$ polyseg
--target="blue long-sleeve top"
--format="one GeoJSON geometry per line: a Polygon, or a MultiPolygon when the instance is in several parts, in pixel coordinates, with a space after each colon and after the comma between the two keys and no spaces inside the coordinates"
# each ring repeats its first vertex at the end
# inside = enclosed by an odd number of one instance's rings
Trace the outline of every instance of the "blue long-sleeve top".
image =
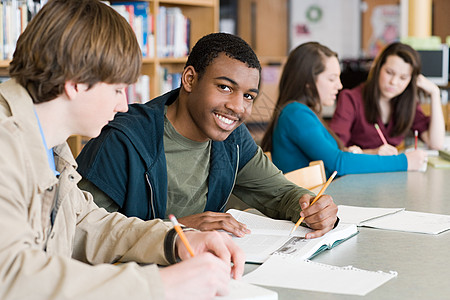
{"type": "Polygon", "coordinates": [[[285,107],[281,112],[273,134],[272,158],[275,165],[285,173],[304,167],[308,166],[310,161],[323,160],[328,177],[335,170],[341,175],[350,174],[380,172],[407,171],[407,158],[404,154],[389,156],[385,156],[365,154],[356,154],[340,150],[336,141],[327,130],[313,111],[304,104],[297,102],[292,102],[285,107]]]}

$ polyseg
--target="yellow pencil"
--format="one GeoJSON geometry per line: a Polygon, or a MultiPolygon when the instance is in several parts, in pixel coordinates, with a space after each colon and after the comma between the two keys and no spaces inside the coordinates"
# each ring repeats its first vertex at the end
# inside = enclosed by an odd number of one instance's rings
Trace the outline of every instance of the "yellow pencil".
{"type": "Polygon", "coordinates": [[[174,226],[174,228],[178,234],[181,240],[192,257],[194,257],[194,253],[193,250],[190,245],[188,240],[180,226],[176,218],[173,214],[170,214],[169,217],[170,220],[174,226]]]}
{"type": "MultiPolygon", "coordinates": [[[[334,171],[325,184],[314,199],[310,204],[310,206],[314,204],[322,195],[325,191],[326,189],[337,174],[337,171],[334,171]]],[[[290,236],[295,231],[304,219],[304,217],[301,217],[297,222],[293,228],[290,233],[290,236]]]]}

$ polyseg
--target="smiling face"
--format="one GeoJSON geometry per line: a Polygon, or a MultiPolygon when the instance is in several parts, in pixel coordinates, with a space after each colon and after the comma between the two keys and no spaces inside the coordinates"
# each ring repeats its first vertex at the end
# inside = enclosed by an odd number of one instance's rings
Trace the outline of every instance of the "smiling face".
{"type": "Polygon", "coordinates": [[[177,130],[184,136],[192,140],[201,142],[209,140],[222,141],[226,139],[251,113],[253,102],[258,94],[259,77],[259,73],[258,69],[250,68],[244,63],[240,61],[229,57],[222,53],[212,61],[200,78],[192,66],[187,67],[183,73],[183,78],[187,79],[183,83],[183,88],[187,93],[185,101],[182,106],[182,111],[180,111],[176,120],[171,120],[177,130]]]}
{"type": "Polygon", "coordinates": [[[334,56],[329,57],[324,57],[325,70],[317,76],[315,84],[318,92],[321,103],[324,106],[330,106],[334,105],[338,91],[343,87],[340,80],[340,67],[338,59],[334,56]]]}
{"type": "Polygon", "coordinates": [[[389,55],[386,59],[380,70],[379,81],[380,96],[380,100],[384,101],[388,101],[397,96],[401,94],[407,87],[411,80],[413,67],[397,55],[389,55]]]}

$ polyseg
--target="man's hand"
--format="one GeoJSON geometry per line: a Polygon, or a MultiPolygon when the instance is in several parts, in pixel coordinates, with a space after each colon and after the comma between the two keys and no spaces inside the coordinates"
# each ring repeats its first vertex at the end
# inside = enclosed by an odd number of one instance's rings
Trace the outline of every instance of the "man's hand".
{"type": "Polygon", "coordinates": [[[193,250],[195,257],[191,257],[185,246],[178,236],[176,240],[176,244],[178,255],[183,261],[174,265],[161,269],[160,274],[165,290],[165,299],[211,299],[215,296],[224,296],[228,294],[228,287],[230,279],[230,275],[235,279],[241,279],[244,270],[245,258],[244,252],[238,247],[227,233],[214,231],[207,232],[191,231],[186,231],[185,234],[193,250]]]}
{"type": "Polygon", "coordinates": [[[210,253],[202,253],[195,257],[168,267],[160,269],[160,274],[163,284],[165,292],[165,299],[212,299],[216,296],[224,296],[229,293],[228,288],[230,277],[230,264],[223,261],[210,253]]]}
{"type": "Polygon", "coordinates": [[[242,237],[246,234],[250,233],[245,224],[239,222],[235,219],[228,213],[219,213],[207,211],[202,213],[188,216],[178,219],[179,223],[180,223],[188,227],[197,229],[202,231],[223,230],[233,234],[238,237],[242,237]]]}
{"type": "Polygon", "coordinates": [[[304,194],[299,200],[299,204],[302,209],[300,216],[305,218],[304,221],[309,227],[315,230],[315,231],[308,233],[304,238],[314,238],[319,237],[323,235],[332,229],[337,219],[337,213],[338,209],[331,196],[327,195],[322,195],[314,204],[310,206],[310,204],[314,198],[308,194],[304,194]]]}

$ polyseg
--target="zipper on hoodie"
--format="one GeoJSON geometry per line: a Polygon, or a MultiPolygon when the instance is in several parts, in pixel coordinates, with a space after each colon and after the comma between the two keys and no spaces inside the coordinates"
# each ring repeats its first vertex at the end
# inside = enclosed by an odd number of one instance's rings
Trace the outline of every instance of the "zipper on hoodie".
{"type": "Polygon", "coordinates": [[[233,184],[228,196],[224,204],[220,209],[220,211],[222,211],[228,202],[229,199],[231,195],[234,188],[237,176],[239,164],[239,145],[236,145],[237,149],[237,155],[236,170],[234,176],[233,184]]]}
{"type": "Polygon", "coordinates": [[[147,173],[145,173],[146,180],[150,189],[150,196],[151,212],[151,216],[153,219],[156,218],[154,206],[153,199],[153,191],[152,186],[147,173]]]}

